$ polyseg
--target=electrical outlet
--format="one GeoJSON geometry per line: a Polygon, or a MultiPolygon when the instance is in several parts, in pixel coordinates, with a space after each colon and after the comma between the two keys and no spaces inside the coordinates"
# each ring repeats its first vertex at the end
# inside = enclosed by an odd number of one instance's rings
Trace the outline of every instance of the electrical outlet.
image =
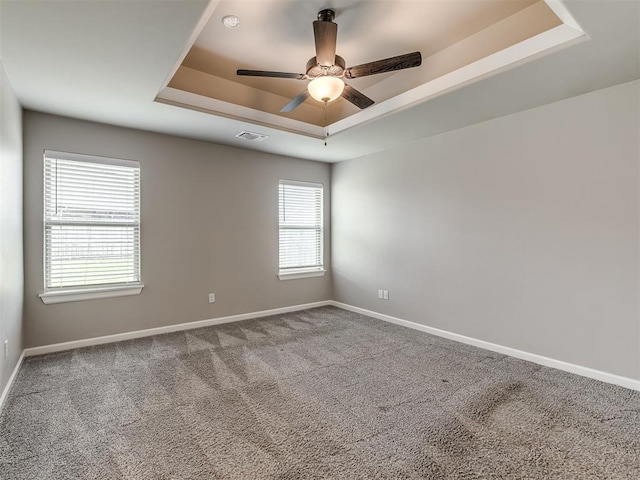
{"type": "Polygon", "coordinates": [[[8,344],[8,340],[6,340],[4,341],[3,356],[3,357],[5,361],[8,357],[8,351],[9,347],[8,344]]]}
{"type": "Polygon", "coordinates": [[[378,297],[379,299],[383,299],[383,290],[378,290],[378,297]]]}
{"type": "Polygon", "coordinates": [[[209,303],[215,303],[215,293],[211,293],[208,295],[208,299],[209,303]]]}
{"type": "Polygon", "coordinates": [[[383,292],[383,299],[385,300],[389,300],[389,291],[385,290],[383,292]]]}

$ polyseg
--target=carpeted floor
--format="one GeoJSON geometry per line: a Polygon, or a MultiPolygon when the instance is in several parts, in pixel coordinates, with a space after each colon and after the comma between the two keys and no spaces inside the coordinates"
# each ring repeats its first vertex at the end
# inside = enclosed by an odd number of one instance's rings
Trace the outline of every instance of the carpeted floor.
{"type": "Polygon", "coordinates": [[[256,479],[640,479],[640,392],[635,392],[410,330],[332,307],[317,309],[25,359],[0,420],[0,478],[41,480],[104,479],[256,479]]]}

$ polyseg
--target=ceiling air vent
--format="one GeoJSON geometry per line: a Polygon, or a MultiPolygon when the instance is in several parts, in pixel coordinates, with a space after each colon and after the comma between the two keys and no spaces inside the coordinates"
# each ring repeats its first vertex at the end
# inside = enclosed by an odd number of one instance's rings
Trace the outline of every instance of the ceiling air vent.
{"type": "Polygon", "coordinates": [[[245,131],[243,131],[239,133],[234,137],[241,138],[251,141],[258,141],[256,142],[262,141],[268,138],[268,135],[261,134],[245,131]]]}

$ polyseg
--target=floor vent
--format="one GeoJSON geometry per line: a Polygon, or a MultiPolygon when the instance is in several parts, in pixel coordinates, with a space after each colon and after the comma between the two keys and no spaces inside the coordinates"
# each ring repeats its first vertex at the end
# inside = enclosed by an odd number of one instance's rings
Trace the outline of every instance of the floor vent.
{"type": "Polygon", "coordinates": [[[245,131],[243,131],[239,133],[234,137],[241,138],[251,141],[262,141],[268,138],[268,135],[261,134],[245,131]]]}

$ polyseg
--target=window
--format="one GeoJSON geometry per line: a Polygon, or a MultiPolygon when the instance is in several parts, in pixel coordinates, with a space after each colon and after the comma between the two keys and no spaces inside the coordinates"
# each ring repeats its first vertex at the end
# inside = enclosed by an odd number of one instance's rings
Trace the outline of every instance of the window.
{"type": "Polygon", "coordinates": [[[319,184],[282,180],[279,184],[279,275],[280,279],[298,278],[323,275],[325,271],[323,265],[323,186],[319,184]]]}
{"type": "Polygon", "coordinates": [[[140,167],[138,162],[50,151],[45,151],[44,160],[44,293],[40,295],[44,303],[53,303],[109,296],[139,294],[142,288],[140,276],[140,167]]]}

